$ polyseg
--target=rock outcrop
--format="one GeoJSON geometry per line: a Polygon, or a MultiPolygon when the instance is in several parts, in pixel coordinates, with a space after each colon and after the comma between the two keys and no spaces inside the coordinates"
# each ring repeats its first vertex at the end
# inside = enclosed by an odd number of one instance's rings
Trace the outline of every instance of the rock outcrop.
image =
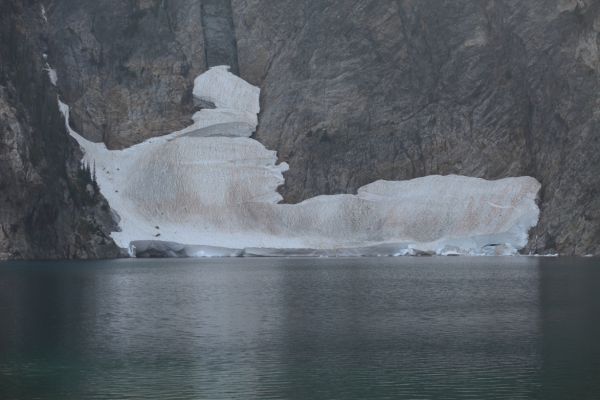
{"type": "Polygon", "coordinates": [[[39,4],[14,0],[6,0],[0,3],[0,259],[13,258],[67,258],[114,257],[118,255],[118,249],[108,235],[115,226],[106,202],[99,193],[88,171],[82,170],[80,163],[81,153],[76,143],[67,135],[62,116],[58,110],[56,88],[50,83],[44,57],[45,45],[44,21],[39,4]]]}
{"type": "Polygon", "coordinates": [[[50,62],[57,69],[61,96],[71,108],[72,126],[91,140],[105,142],[109,148],[123,148],[142,141],[146,138],[164,134],[186,126],[194,108],[191,93],[193,78],[205,69],[205,54],[202,24],[201,2],[196,0],[179,0],[175,1],[147,0],[124,1],[120,0],[57,0],[46,2],[50,33],[50,62]]]}

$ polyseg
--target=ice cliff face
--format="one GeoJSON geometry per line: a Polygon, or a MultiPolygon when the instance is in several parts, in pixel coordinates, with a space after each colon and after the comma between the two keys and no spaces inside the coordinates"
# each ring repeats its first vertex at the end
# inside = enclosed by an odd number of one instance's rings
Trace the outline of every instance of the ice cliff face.
{"type": "MultiPolygon", "coordinates": [[[[104,144],[92,143],[70,130],[85,151],[85,163],[95,165],[97,180],[102,192],[120,217],[120,231],[111,235],[118,245],[140,255],[181,255],[192,256],[225,255],[398,255],[422,252],[442,254],[478,254],[513,253],[527,244],[528,230],[537,223],[539,213],[535,200],[540,185],[533,177],[511,178],[493,181],[457,176],[432,176],[401,182],[378,181],[360,188],[357,195],[318,196],[294,205],[277,203],[283,199],[276,189],[285,182],[281,173],[289,169],[286,163],[277,164],[276,152],[268,150],[259,142],[248,137],[256,128],[259,109],[259,90],[221,67],[215,67],[196,78],[193,93],[197,101],[214,103],[215,109],[204,109],[195,113],[192,126],[168,135],[151,139],[123,150],[107,150],[104,144]]],[[[68,108],[62,103],[61,108],[68,118],[68,108]]]]}

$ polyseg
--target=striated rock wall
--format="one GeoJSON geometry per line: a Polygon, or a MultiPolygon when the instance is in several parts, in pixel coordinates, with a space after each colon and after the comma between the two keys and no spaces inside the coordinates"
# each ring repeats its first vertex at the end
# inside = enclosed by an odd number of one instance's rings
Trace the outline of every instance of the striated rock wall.
{"type": "Polygon", "coordinates": [[[291,165],[282,192],[286,200],[293,203],[319,194],[348,193],[375,179],[393,180],[452,173],[491,179],[529,174],[541,181],[541,220],[530,241],[529,250],[577,254],[600,253],[600,50],[600,1],[520,0],[453,1],[331,0],[316,1],[272,0],[233,0],[241,76],[262,88],[262,111],[256,139],[277,150],[281,160],[291,165]]]}
{"type": "Polygon", "coordinates": [[[201,2],[196,0],[165,1],[161,0],[135,0],[131,1],[113,0],[52,0],[46,2],[50,33],[50,62],[58,71],[61,96],[71,107],[72,126],[92,141],[104,141],[109,148],[123,148],[142,141],[146,138],[164,134],[185,127],[193,110],[191,91],[193,78],[205,69],[205,52],[202,25],[201,2]]]}
{"type": "Polygon", "coordinates": [[[76,144],[66,133],[63,119],[57,107],[56,91],[50,82],[43,57],[45,42],[44,22],[39,3],[5,0],[0,3],[0,259],[13,258],[68,258],[113,257],[118,256],[118,250],[108,235],[114,227],[107,204],[90,180],[80,169],[81,154],[76,144]]]}

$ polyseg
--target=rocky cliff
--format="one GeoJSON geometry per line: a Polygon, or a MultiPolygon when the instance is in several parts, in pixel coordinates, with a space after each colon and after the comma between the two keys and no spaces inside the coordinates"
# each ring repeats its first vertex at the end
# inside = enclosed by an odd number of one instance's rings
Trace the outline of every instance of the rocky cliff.
{"type": "Polygon", "coordinates": [[[161,135],[187,126],[193,110],[191,90],[194,77],[205,69],[204,39],[201,20],[202,3],[196,0],[159,1],[153,0],[123,1],[119,0],[54,0],[46,4],[51,39],[49,44],[52,63],[58,72],[60,90],[65,102],[70,105],[73,127],[91,140],[105,142],[109,148],[123,148],[153,136],[161,135]]]}
{"type": "Polygon", "coordinates": [[[491,179],[523,175],[533,176],[542,183],[540,223],[532,233],[528,251],[557,252],[564,254],[600,254],[600,94],[600,2],[593,0],[451,0],[327,0],[319,1],[277,0],[131,0],[44,0],[48,21],[48,53],[58,72],[61,97],[72,106],[72,124],[86,138],[104,142],[111,148],[119,148],[186,126],[194,106],[191,94],[192,78],[210,65],[226,62],[239,67],[240,76],[261,88],[261,112],[255,137],[291,165],[281,192],[287,202],[296,202],[318,194],[354,193],[358,187],[378,179],[398,180],[436,174],[460,174],[491,179]]]}
{"type": "Polygon", "coordinates": [[[80,167],[81,154],[75,142],[67,135],[63,119],[57,107],[57,92],[49,79],[43,54],[46,49],[45,23],[38,4],[16,0],[6,0],[0,3],[0,258],[68,258],[113,257],[118,256],[118,250],[108,235],[114,227],[108,206],[97,191],[89,173],[80,167]]]}
{"type": "Polygon", "coordinates": [[[290,1],[233,0],[241,74],[262,88],[262,112],[256,137],[291,165],[283,192],[287,200],[294,202],[321,193],[351,192],[374,179],[402,179],[435,174],[455,173],[492,179],[523,175],[535,176],[542,184],[540,222],[531,239],[530,250],[575,254],[600,253],[600,2],[592,0],[384,1],[378,0],[290,1]]]}

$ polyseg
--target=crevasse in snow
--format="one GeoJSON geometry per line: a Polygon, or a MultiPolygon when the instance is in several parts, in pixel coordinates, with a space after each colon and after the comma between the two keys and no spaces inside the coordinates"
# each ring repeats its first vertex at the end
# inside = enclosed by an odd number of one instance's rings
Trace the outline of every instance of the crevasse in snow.
{"type": "MultiPolygon", "coordinates": [[[[193,93],[196,100],[215,105],[195,113],[192,125],[180,131],[151,139],[122,150],[107,150],[103,144],[90,142],[73,131],[67,123],[68,130],[84,150],[85,163],[96,165],[97,183],[112,208],[119,216],[120,231],[111,233],[115,242],[133,255],[194,256],[295,255],[333,256],[338,255],[398,255],[426,253],[446,254],[513,254],[527,243],[529,229],[537,223],[539,211],[535,201],[540,184],[532,177],[508,178],[492,181],[461,176],[430,176],[404,181],[378,181],[361,187],[357,194],[318,196],[296,204],[279,204],[282,198],[275,189],[284,182],[282,173],[289,169],[286,163],[277,164],[277,155],[249,136],[256,128],[259,109],[259,89],[230,73],[227,67],[214,67],[196,78],[193,93]]],[[[68,122],[69,107],[61,102],[60,108],[68,122]]]]}

